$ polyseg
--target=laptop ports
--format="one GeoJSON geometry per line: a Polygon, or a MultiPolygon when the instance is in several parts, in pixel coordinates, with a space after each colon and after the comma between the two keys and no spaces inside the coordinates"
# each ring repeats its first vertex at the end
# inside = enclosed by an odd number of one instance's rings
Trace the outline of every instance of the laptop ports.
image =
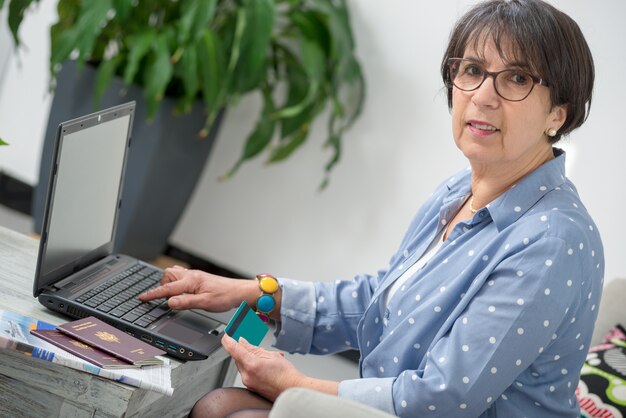
{"type": "Polygon", "coordinates": [[[150,342],[150,344],[153,340],[154,339],[150,336],[145,334],[141,336],[141,339],[147,342],[150,342]]]}
{"type": "Polygon", "coordinates": [[[182,354],[186,353],[185,352],[185,348],[181,347],[180,349],[179,347],[179,352],[182,354]]]}
{"type": "Polygon", "coordinates": [[[193,356],[193,352],[191,351],[190,351],[187,353],[189,357],[192,357],[193,356]]]}

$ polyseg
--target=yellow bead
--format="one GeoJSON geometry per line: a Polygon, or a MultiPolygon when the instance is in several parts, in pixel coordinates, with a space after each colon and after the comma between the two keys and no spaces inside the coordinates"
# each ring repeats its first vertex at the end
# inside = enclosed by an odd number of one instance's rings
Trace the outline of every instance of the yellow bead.
{"type": "Polygon", "coordinates": [[[278,282],[274,277],[268,276],[263,277],[259,278],[259,286],[262,291],[266,293],[272,294],[276,292],[278,290],[279,286],[278,282]]]}

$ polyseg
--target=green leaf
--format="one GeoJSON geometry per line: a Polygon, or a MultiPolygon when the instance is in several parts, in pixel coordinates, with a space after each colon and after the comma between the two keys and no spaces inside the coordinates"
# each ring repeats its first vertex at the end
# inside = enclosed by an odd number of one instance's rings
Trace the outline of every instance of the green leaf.
{"type": "Polygon", "coordinates": [[[107,17],[108,12],[112,9],[111,0],[100,0],[94,3],[88,2],[84,4],[81,8],[76,27],[79,34],[77,40],[77,48],[79,51],[79,62],[84,62],[90,58],[95,44],[96,38],[102,30],[103,24],[107,17]],[[90,3],[89,6],[85,4],[90,3]]]}
{"type": "Polygon", "coordinates": [[[345,125],[346,129],[349,128],[360,115],[363,109],[365,100],[365,91],[366,87],[365,80],[360,67],[355,60],[352,69],[354,76],[350,83],[351,85],[350,91],[348,92],[349,98],[348,97],[349,110],[348,114],[345,118],[346,120],[345,125]]]}
{"type": "Polygon", "coordinates": [[[325,170],[327,177],[323,182],[320,188],[324,188],[328,183],[328,174],[340,160],[341,156],[341,135],[331,135],[329,142],[331,144],[333,151],[333,155],[325,167],[325,170]]]}
{"type": "MultiPolygon", "coordinates": [[[[6,142],[1,138],[0,139],[0,145],[10,145],[6,142]]],[[[1,4],[0,7],[1,9],[1,4]]]]}
{"type": "Polygon", "coordinates": [[[274,22],[275,15],[274,2],[271,0],[243,0],[243,11],[245,12],[246,20],[245,30],[242,32],[240,54],[237,65],[233,77],[233,82],[236,89],[239,93],[244,93],[256,87],[265,76],[265,68],[267,64],[267,59],[274,22]]]}
{"type": "Polygon", "coordinates": [[[98,67],[96,78],[95,92],[95,96],[94,100],[96,109],[100,109],[100,101],[109,85],[111,80],[114,75],[117,68],[122,61],[122,55],[118,55],[100,64],[98,67]]]}
{"type": "Polygon", "coordinates": [[[129,37],[128,48],[128,55],[127,62],[123,77],[126,85],[130,85],[134,80],[139,68],[140,61],[145,57],[153,44],[156,36],[153,30],[149,30],[144,32],[140,33],[135,36],[129,37]]]}
{"type": "MultiPolygon", "coordinates": [[[[283,108],[289,108],[298,104],[306,99],[309,87],[307,74],[299,63],[294,60],[286,60],[285,64],[286,70],[286,80],[288,87],[287,100],[283,108]]],[[[281,119],[281,139],[288,137],[301,128],[306,124],[310,124],[316,114],[316,108],[315,103],[311,103],[301,108],[300,112],[290,117],[285,117],[281,119]]]]}
{"type": "MultiPolygon", "coordinates": [[[[8,24],[16,46],[20,45],[18,33],[21,24],[26,10],[31,4],[34,0],[13,0],[9,2],[8,15],[8,24]]],[[[3,7],[0,5],[0,9],[3,7]]]]}
{"type": "Polygon", "coordinates": [[[184,51],[178,66],[178,72],[183,84],[184,91],[183,98],[184,102],[187,103],[183,108],[188,111],[188,106],[195,100],[199,87],[198,63],[197,50],[194,48],[186,48],[184,51]]]}
{"type": "Polygon", "coordinates": [[[165,89],[172,78],[173,71],[173,67],[170,60],[170,52],[167,43],[167,34],[160,34],[154,40],[144,76],[145,84],[145,94],[148,104],[148,117],[152,118],[156,112],[156,103],[162,100],[165,89]]]}
{"type": "Polygon", "coordinates": [[[305,126],[301,129],[286,142],[278,147],[272,150],[268,163],[275,163],[283,160],[290,156],[293,152],[305,142],[307,138],[310,131],[307,126],[305,126]]]}
{"type": "Polygon", "coordinates": [[[332,1],[330,0],[320,0],[314,3],[316,9],[320,11],[326,15],[328,20],[328,27],[332,41],[332,49],[331,57],[336,63],[336,67],[334,70],[335,76],[341,80],[350,79],[351,69],[350,61],[353,59],[353,53],[355,45],[351,30],[349,15],[345,0],[332,1]]]}
{"type": "Polygon", "coordinates": [[[217,4],[217,0],[182,0],[180,5],[181,13],[178,29],[178,40],[179,44],[185,44],[188,42],[196,42],[203,34],[209,23],[214,17],[217,4]]]}
{"type": "Polygon", "coordinates": [[[319,86],[316,82],[311,82],[308,89],[307,94],[303,100],[295,105],[283,108],[275,112],[272,117],[277,119],[294,117],[304,111],[313,101],[318,90],[319,86]]]}
{"type": "Polygon", "coordinates": [[[251,133],[247,139],[242,157],[245,160],[250,159],[258,155],[271,141],[275,125],[274,121],[265,114],[265,115],[261,117],[256,126],[254,131],[251,133]]]}
{"type": "Polygon", "coordinates": [[[80,8],[80,4],[81,0],[59,0],[57,7],[57,14],[59,18],[58,22],[54,25],[59,25],[65,29],[74,24],[77,18],[80,8]]]}
{"type": "Polygon", "coordinates": [[[236,67],[239,60],[240,53],[241,49],[242,38],[247,24],[247,18],[246,12],[242,9],[237,11],[237,16],[234,35],[231,47],[231,53],[228,64],[228,75],[232,74],[236,67]]]}
{"type": "Polygon", "coordinates": [[[133,5],[131,1],[127,0],[113,0],[113,6],[115,10],[116,14],[116,19],[123,21],[127,20],[131,15],[133,9],[133,5]]]}
{"type": "Polygon", "coordinates": [[[178,44],[184,44],[189,40],[190,36],[191,27],[194,19],[198,12],[199,0],[181,0],[180,5],[181,12],[181,16],[180,20],[178,24],[178,44]]]}
{"type": "Polygon", "coordinates": [[[320,46],[315,42],[304,39],[301,42],[302,63],[305,69],[312,82],[318,83],[322,82],[325,76],[325,70],[326,58],[320,46]]]}
{"type": "Polygon", "coordinates": [[[89,58],[94,46],[97,37],[100,33],[104,22],[111,7],[111,0],[101,0],[94,2],[86,2],[82,4],[76,21],[73,26],[56,35],[52,39],[51,58],[51,62],[53,69],[55,64],[61,63],[67,59],[72,51],[76,49],[79,51],[79,62],[83,63],[89,58]]]}
{"type": "MultiPolygon", "coordinates": [[[[285,65],[285,80],[287,84],[287,99],[283,107],[290,107],[301,102],[306,97],[308,89],[308,79],[306,73],[300,64],[300,63],[294,60],[286,60],[285,65]]],[[[281,137],[286,137],[295,131],[297,127],[289,130],[289,122],[293,118],[286,118],[282,121],[281,132],[281,137]]]]}
{"type": "MultiPolygon", "coordinates": [[[[76,46],[79,35],[78,31],[74,30],[68,30],[51,37],[52,44],[51,49],[51,66],[53,70],[56,64],[62,64],[69,56],[76,46]]],[[[54,30],[54,25],[51,30],[54,30]]]]}
{"type": "Polygon", "coordinates": [[[306,39],[316,42],[322,49],[326,56],[330,56],[331,52],[331,37],[327,26],[317,13],[309,11],[303,12],[294,12],[292,15],[293,22],[306,39]]]}
{"type": "Polygon", "coordinates": [[[312,3],[313,8],[323,13],[328,19],[328,25],[331,35],[333,46],[337,52],[344,51],[352,51],[354,48],[354,41],[351,30],[349,15],[345,0],[319,0],[312,3]]]}
{"type": "Polygon", "coordinates": [[[222,104],[222,99],[226,82],[225,78],[226,71],[225,56],[220,42],[216,34],[209,29],[205,29],[203,36],[197,45],[198,72],[205,105],[209,112],[205,126],[206,133],[219,109],[222,104]]]}
{"type": "Polygon", "coordinates": [[[325,78],[325,70],[326,58],[320,46],[316,42],[305,39],[301,39],[300,43],[301,47],[301,51],[302,67],[308,78],[308,88],[306,96],[298,103],[292,104],[281,109],[276,112],[272,117],[279,118],[291,118],[303,112],[314,101],[319,89],[325,78]]]}
{"type": "Polygon", "coordinates": [[[57,8],[58,21],[50,27],[51,47],[51,60],[50,65],[51,75],[54,75],[56,65],[62,63],[69,55],[74,47],[73,44],[65,44],[68,42],[63,40],[62,34],[73,27],[76,21],[80,6],[80,0],[59,0],[57,8]]]}
{"type": "Polygon", "coordinates": [[[244,161],[248,160],[256,156],[264,150],[268,146],[272,139],[275,127],[275,122],[269,115],[274,111],[274,106],[270,91],[264,90],[264,108],[254,130],[248,137],[245,144],[243,152],[239,160],[235,164],[233,168],[222,178],[226,179],[232,177],[236,172],[244,161]]]}

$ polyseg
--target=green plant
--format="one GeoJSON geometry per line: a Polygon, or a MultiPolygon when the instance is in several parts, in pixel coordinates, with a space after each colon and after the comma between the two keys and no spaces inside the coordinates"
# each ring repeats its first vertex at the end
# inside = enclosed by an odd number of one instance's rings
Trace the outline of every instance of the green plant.
{"type": "MultiPolygon", "coordinates": [[[[152,117],[164,95],[177,98],[177,111],[187,112],[198,98],[204,103],[207,116],[205,126],[199,136],[205,136],[219,109],[229,106],[248,93],[258,92],[263,100],[263,107],[255,127],[247,138],[241,156],[224,178],[232,176],[242,163],[267,151],[269,164],[283,160],[307,140],[312,122],[328,107],[328,137],[325,144],[334,151],[326,166],[323,186],[327,183],[329,172],[340,159],[342,135],[360,114],[364,99],[364,79],[356,57],[347,6],[343,0],[58,0],[59,21],[51,27],[51,81],[66,59],[76,59],[81,64],[88,62],[98,66],[96,101],[102,95],[114,75],[122,76],[127,85],[133,83],[143,86],[148,108],[148,117],[152,117]]],[[[18,46],[19,25],[29,5],[40,0],[9,0],[9,25],[18,46]]]]}

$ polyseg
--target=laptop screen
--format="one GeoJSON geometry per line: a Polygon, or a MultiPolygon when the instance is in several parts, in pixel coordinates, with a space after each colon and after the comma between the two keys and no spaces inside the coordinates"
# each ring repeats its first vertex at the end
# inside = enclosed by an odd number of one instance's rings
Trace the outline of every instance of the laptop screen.
{"type": "Polygon", "coordinates": [[[44,283],[38,283],[40,289],[59,279],[56,274],[50,275],[56,271],[64,274],[84,258],[103,246],[110,251],[114,233],[127,145],[131,123],[132,112],[122,110],[112,113],[102,112],[62,124],[59,128],[56,158],[49,191],[44,225],[45,243],[41,244],[38,266],[38,280],[44,279],[44,283]]]}

